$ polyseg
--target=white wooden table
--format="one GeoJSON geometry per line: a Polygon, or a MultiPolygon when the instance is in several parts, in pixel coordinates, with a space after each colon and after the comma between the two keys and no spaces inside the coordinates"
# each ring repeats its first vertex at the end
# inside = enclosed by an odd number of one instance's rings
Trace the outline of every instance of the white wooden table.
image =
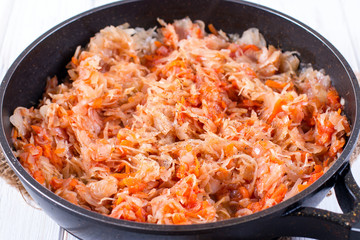
{"type": "MultiPolygon", "coordinates": [[[[72,16],[97,6],[112,2],[112,0],[0,0],[0,80],[4,77],[7,70],[18,55],[35,39],[50,28],[72,16]]],[[[316,30],[331,42],[345,57],[356,72],[360,71],[360,1],[356,0],[305,0],[297,1],[275,0],[256,0],[252,1],[272,8],[287,14],[301,21],[316,30]]],[[[50,240],[59,238],[59,226],[40,210],[35,209],[26,204],[19,192],[15,189],[8,186],[4,180],[0,179],[0,240],[50,240]]],[[[341,212],[333,193],[330,197],[326,197],[319,207],[334,211],[341,212]]],[[[360,161],[356,161],[352,167],[359,184],[360,168],[360,161]]],[[[73,236],[68,236],[69,240],[76,240],[73,236]]]]}

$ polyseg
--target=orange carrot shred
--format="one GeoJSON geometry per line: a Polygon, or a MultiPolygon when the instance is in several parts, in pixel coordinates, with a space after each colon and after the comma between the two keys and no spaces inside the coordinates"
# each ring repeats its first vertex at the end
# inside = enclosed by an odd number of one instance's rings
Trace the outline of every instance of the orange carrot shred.
{"type": "Polygon", "coordinates": [[[213,25],[214,24],[208,24],[208,27],[211,33],[215,35],[216,35],[220,34],[218,32],[213,25]]]}

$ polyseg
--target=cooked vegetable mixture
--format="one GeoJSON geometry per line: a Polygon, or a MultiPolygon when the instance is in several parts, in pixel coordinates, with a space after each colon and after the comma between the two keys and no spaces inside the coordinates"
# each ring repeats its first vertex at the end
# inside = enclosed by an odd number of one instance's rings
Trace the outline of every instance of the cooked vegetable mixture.
{"type": "Polygon", "coordinates": [[[16,156],[27,171],[40,183],[58,195],[74,204],[111,217],[133,221],[163,224],[185,224],[211,222],[251,214],[270,207],[291,197],[303,190],[323,175],[340,154],[345,143],[345,138],[350,132],[349,124],[342,112],[344,100],[339,97],[328,76],[308,65],[299,67],[298,52],[283,52],[271,45],[267,46],[264,38],[256,28],[249,29],[240,36],[236,34],[227,34],[210,24],[206,33],[204,22],[184,18],[168,24],[159,19],[162,27],[145,30],[141,28],[130,28],[128,24],[106,27],[93,37],[86,48],[78,47],[68,66],[68,77],[59,84],[56,77],[49,79],[43,98],[37,108],[18,107],[9,119],[14,126],[12,135],[16,156]]]}

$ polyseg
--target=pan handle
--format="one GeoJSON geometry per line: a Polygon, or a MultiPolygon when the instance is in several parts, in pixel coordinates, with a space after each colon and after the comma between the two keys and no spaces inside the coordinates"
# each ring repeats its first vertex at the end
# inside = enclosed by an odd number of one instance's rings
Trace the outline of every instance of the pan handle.
{"type": "Polygon", "coordinates": [[[285,219],[292,219],[292,217],[296,218],[297,224],[302,223],[295,228],[295,227],[290,231],[304,237],[309,237],[327,240],[334,240],[341,239],[356,240],[360,239],[360,189],[353,176],[350,169],[350,164],[348,164],[341,173],[334,187],[337,200],[343,212],[342,214],[331,212],[326,210],[309,207],[300,207],[285,217],[285,219]],[[295,229],[299,227],[303,229],[295,229]]]}
{"type": "Polygon", "coordinates": [[[68,240],[68,232],[63,228],[61,226],[59,232],[59,236],[58,240],[68,240]]]}
{"type": "Polygon", "coordinates": [[[357,184],[354,178],[350,169],[350,164],[348,164],[340,178],[338,183],[334,187],[337,200],[344,214],[342,214],[344,219],[346,219],[349,227],[350,227],[349,238],[351,240],[360,239],[360,188],[357,184]]]}

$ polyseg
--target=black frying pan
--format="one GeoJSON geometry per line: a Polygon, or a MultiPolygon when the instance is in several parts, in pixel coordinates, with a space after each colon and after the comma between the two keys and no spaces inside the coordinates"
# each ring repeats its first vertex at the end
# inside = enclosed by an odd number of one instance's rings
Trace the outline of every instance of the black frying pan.
{"type": "Polygon", "coordinates": [[[65,21],[44,34],[29,46],[17,59],[9,69],[0,87],[0,124],[2,128],[0,132],[0,143],[10,165],[18,176],[29,193],[45,212],[59,224],[71,233],[82,239],[207,239],[251,239],[272,238],[280,236],[302,236],[325,239],[360,239],[359,227],[360,213],[360,191],[351,174],[348,161],[358,137],[360,128],[359,116],[360,96],[360,88],[353,72],[344,58],[327,40],[305,25],[287,16],[275,11],[258,5],[240,1],[224,0],[200,0],[196,1],[186,0],[129,0],[111,4],[91,10],[65,21]],[[42,186],[27,173],[12,153],[11,132],[12,127],[8,119],[18,105],[28,107],[38,104],[44,90],[46,77],[56,75],[61,79],[66,75],[65,67],[78,45],[85,46],[91,36],[107,25],[118,25],[128,21],[132,26],[151,27],[157,24],[156,18],[159,17],[169,22],[188,16],[193,20],[200,19],[230,33],[239,33],[251,27],[257,27],[264,35],[268,43],[285,50],[295,50],[301,53],[301,62],[312,64],[316,69],[324,69],[331,77],[333,85],[346,102],[344,111],[351,123],[352,132],[342,154],[334,164],[319,180],[297,195],[275,206],[248,216],[212,223],[188,225],[158,225],[132,222],[110,218],[73,205],[42,186]],[[314,208],[334,185],[337,198],[344,214],[338,214],[314,208]]]}

